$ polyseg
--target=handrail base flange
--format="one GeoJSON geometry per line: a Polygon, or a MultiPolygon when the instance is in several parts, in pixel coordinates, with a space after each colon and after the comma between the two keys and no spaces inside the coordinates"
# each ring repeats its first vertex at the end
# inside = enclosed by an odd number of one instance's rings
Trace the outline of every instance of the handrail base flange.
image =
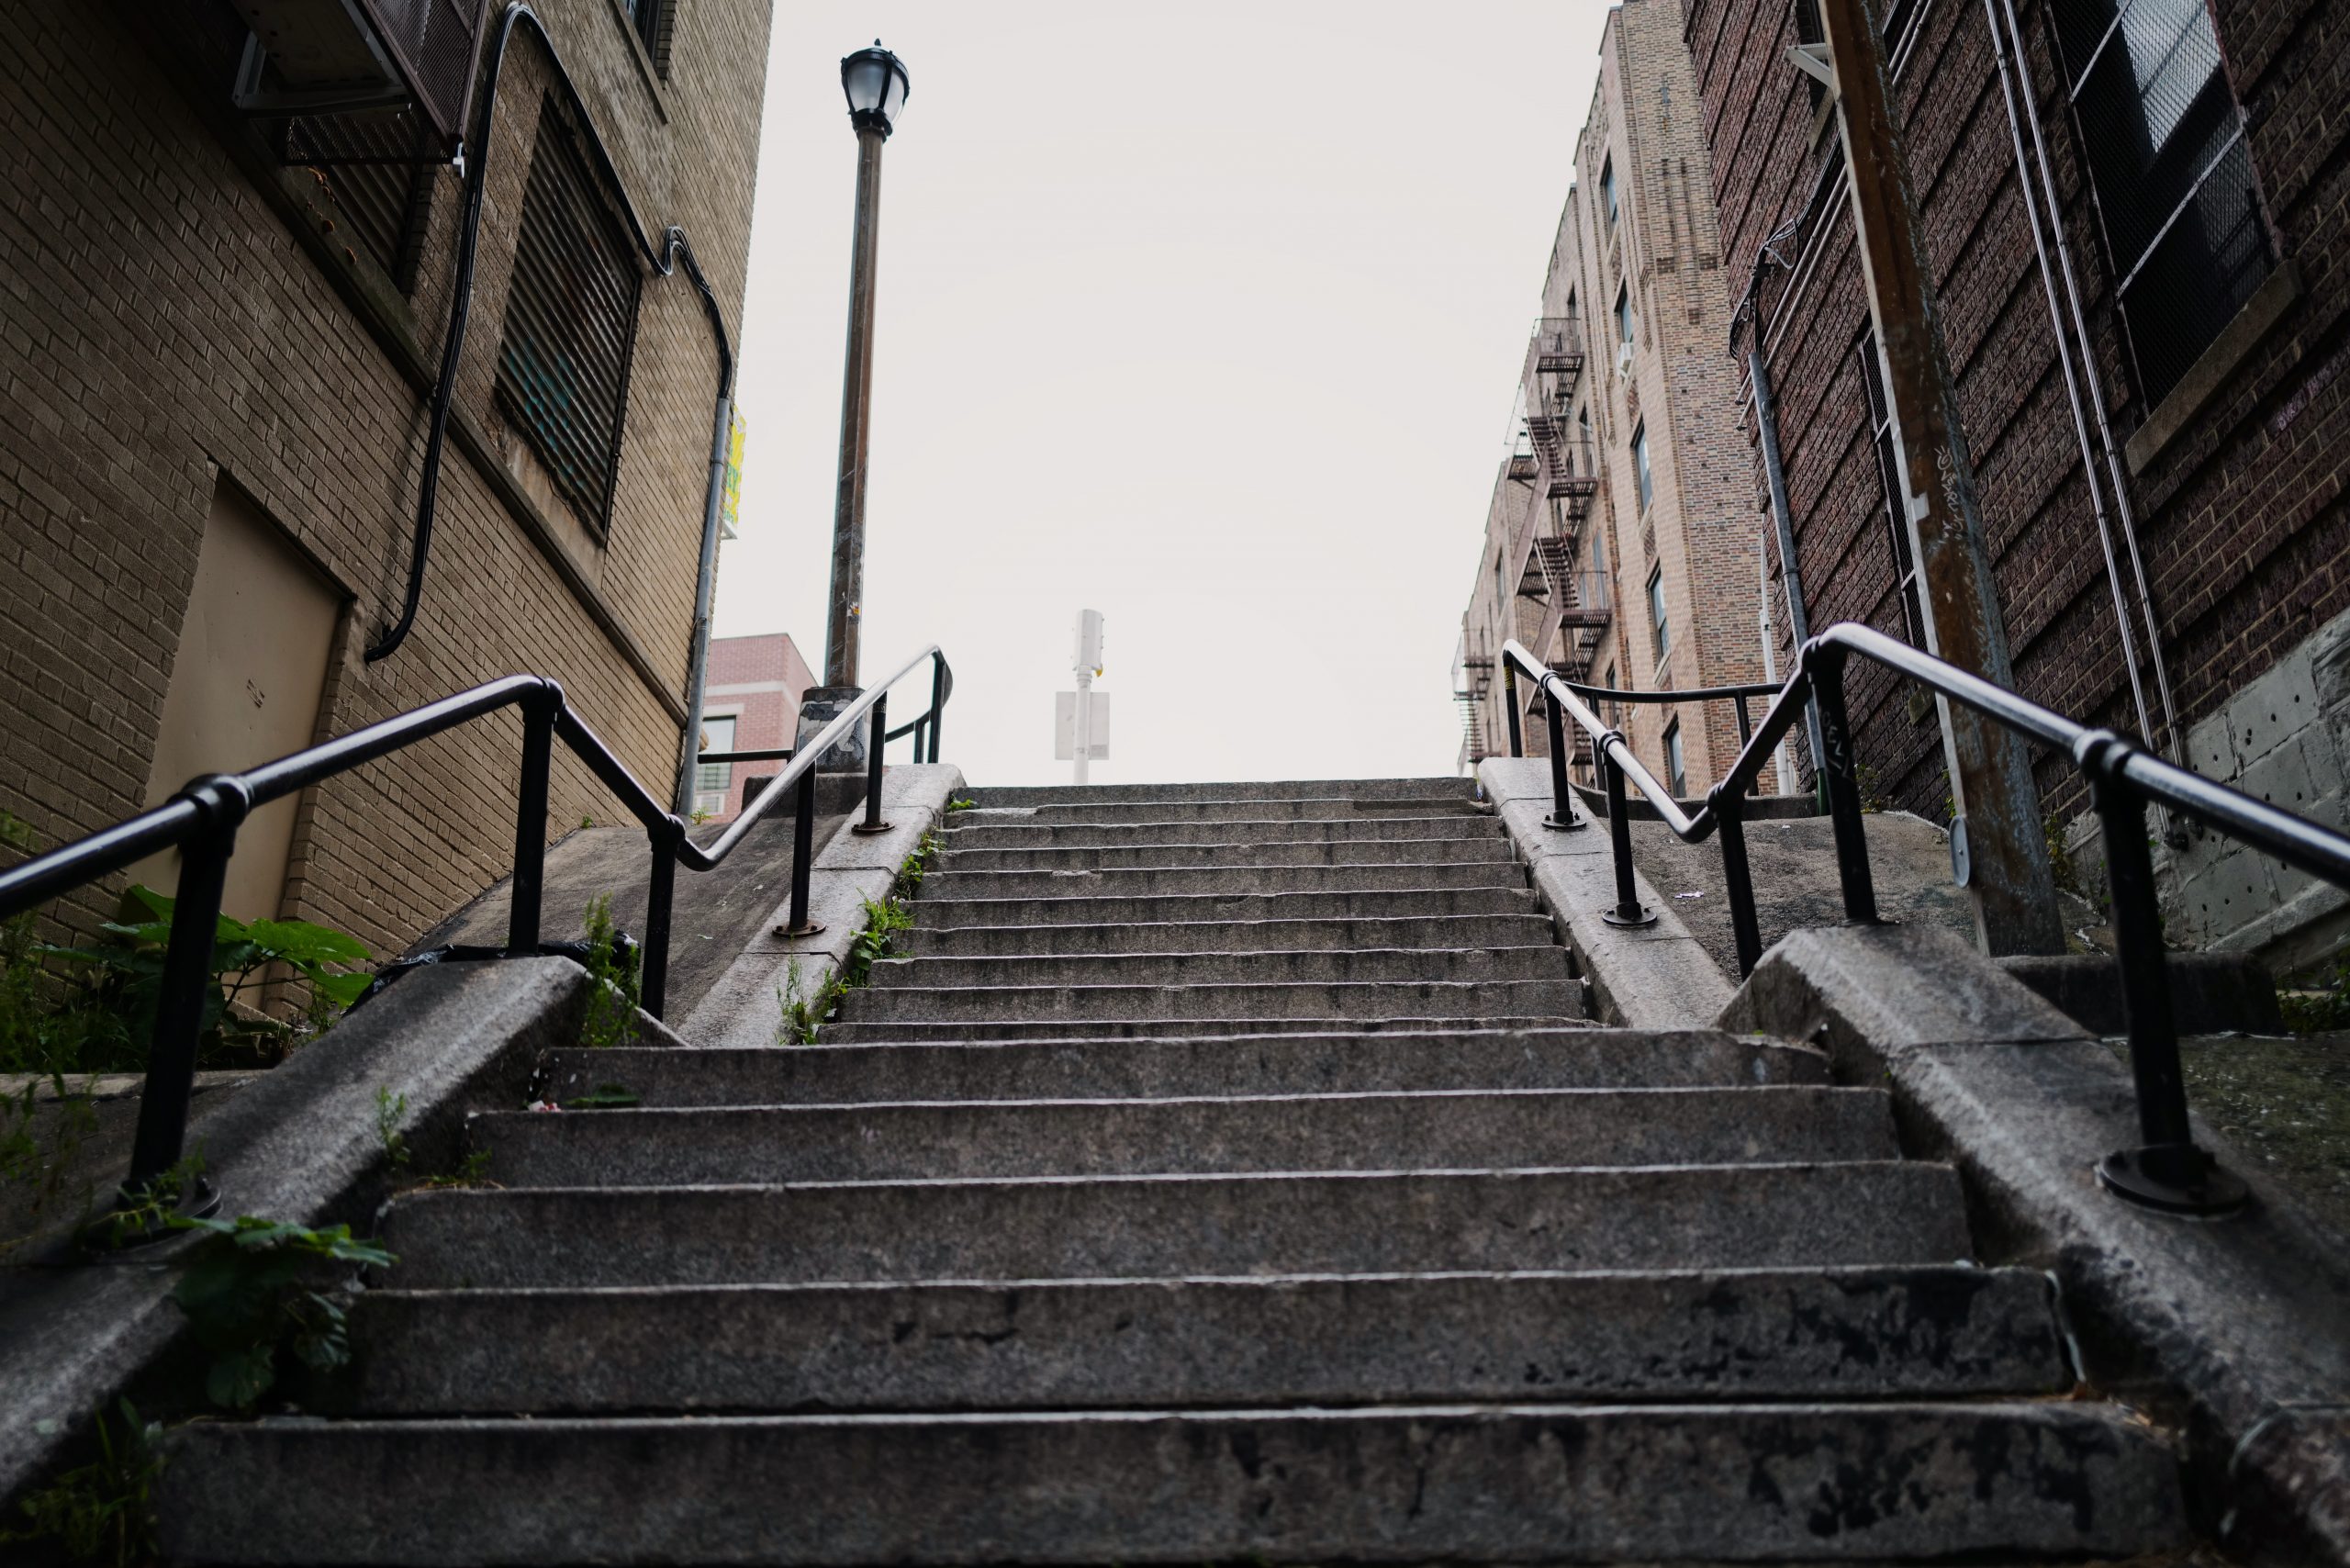
{"type": "Polygon", "coordinates": [[[1630,913],[1618,908],[1612,908],[1603,912],[1601,917],[1606,924],[1622,928],[1641,928],[1656,924],[1658,918],[1657,913],[1643,906],[1635,905],[1630,913]]]}
{"type": "Polygon", "coordinates": [[[2208,1153],[2191,1145],[2163,1145],[2115,1151],[2098,1164],[2097,1172],[2100,1184],[2119,1198],[2140,1206],[2183,1216],[2217,1218],[2237,1213],[2250,1203],[2251,1193],[2242,1182],[2221,1170],[2208,1153]],[[2199,1171],[2185,1181],[2157,1170],[2165,1166],[2199,1171]]]}
{"type": "Polygon", "coordinates": [[[860,822],[851,824],[850,832],[859,835],[877,835],[893,831],[893,823],[884,821],[869,823],[860,822]]]}

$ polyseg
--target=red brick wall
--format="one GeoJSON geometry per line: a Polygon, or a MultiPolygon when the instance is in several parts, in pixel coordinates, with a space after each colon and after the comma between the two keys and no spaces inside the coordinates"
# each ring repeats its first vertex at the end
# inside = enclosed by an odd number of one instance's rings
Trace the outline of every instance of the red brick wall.
{"type": "MultiPolygon", "coordinates": [[[[733,750],[784,748],[793,744],[800,704],[806,690],[819,682],[789,634],[771,633],[716,639],[711,644],[710,687],[704,711],[712,716],[730,715],[736,719],[733,750]]],[[[709,820],[726,821],[739,813],[744,802],[744,787],[749,778],[776,775],[785,763],[733,764],[726,807],[709,820]]]]}
{"type": "MultiPolygon", "coordinates": [[[[2249,114],[2253,161],[2283,257],[2298,263],[2307,291],[2261,348],[2237,366],[2185,432],[2130,481],[2182,729],[2212,709],[2350,600],[2350,529],[2339,503],[2339,453],[2350,429],[2343,386],[2344,167],[2340,150],[2344,17],[2341,0],[2278,6],[2217,0],[2214,16],[2235,89],[2249,114]]],[[[2070,714],[2134,732],[2137,726],[2100,548],[2025,213],[1986,16],[1979,0],[1928,0],[1896,94],[2020,689],[2070,714]]],[[[1866,319],[1849,217],[1837,200],[1825,232],[1793,272],[1769,272],[1759,297],[1808,606],[1814,627],[1850,618],[1898,632],[1899,619],[1852,348],[1866,319]]],[[[1794,31],[1786,0],[1691,0],[1687,31],[1704,101],[1728,259],[1742,277],[1766,234],[1804,206],[1833,128],[1814,151],[1807,80],[1783,61],[1794,31]]],[[[2118,441],[2127,441],[2149,413],[2124,367],[2104,261],[2040,6],[2020,0],[2028,57],[2118,441]]],[[[1932,814],[1946,790],[1935,727],[1913,722],[1904,691],[1858,670],[1851,696],[1863,755],[1886,797],[1932,814]]],[[[2040,775],[2050,809],[2067,814],[2083,803],[2067,765],[2043,758],[2040,775]]]]}

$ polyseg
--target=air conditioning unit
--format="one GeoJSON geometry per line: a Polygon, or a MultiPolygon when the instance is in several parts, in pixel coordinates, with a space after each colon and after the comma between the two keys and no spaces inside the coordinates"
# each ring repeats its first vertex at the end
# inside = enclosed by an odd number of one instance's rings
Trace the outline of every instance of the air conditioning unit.
{"type": "Polygon", "coordinates": [[[453,149],[461,138],[476,57],[482,0],[231,0],[251,30],[231,96],[240,111],[259,116],[330,115],[413,106],[443,143],[453,149]]]}
{"type": "Polygon", "coordinates": [[[1633,343],[1628,341],[1620,342],[1616,360],[1616,374],[1620,378],[1626,378],[1630,375],[1634,363],[1635,348],[1633,343]]]}

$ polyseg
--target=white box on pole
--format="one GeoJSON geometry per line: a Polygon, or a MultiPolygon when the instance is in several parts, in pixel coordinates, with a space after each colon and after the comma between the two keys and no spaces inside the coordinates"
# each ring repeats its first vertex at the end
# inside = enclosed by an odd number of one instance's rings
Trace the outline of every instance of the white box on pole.
{"type": "MultiPolygon", "coordinates": [[[[1089,708],[1088,760],[1107,760],[1109,756],[1110,692],[1088,689],[1089,708]]],[[[1055,758],[1059,761],[1073,761],[1076,757],[1077,692],[1065,690],[1056,693],[1055,758]]]]}

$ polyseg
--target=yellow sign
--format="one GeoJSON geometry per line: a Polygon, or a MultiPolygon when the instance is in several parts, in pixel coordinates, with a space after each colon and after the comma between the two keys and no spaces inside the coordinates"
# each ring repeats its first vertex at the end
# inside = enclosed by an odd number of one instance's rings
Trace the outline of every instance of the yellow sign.
{"type": "Polygon", "coordinates": [[[732,413],[732,423],[721,498],[721,538],[730,540],[736,538],[739,520],[740,489],[746,426],[738,409],[732,413]]]}

